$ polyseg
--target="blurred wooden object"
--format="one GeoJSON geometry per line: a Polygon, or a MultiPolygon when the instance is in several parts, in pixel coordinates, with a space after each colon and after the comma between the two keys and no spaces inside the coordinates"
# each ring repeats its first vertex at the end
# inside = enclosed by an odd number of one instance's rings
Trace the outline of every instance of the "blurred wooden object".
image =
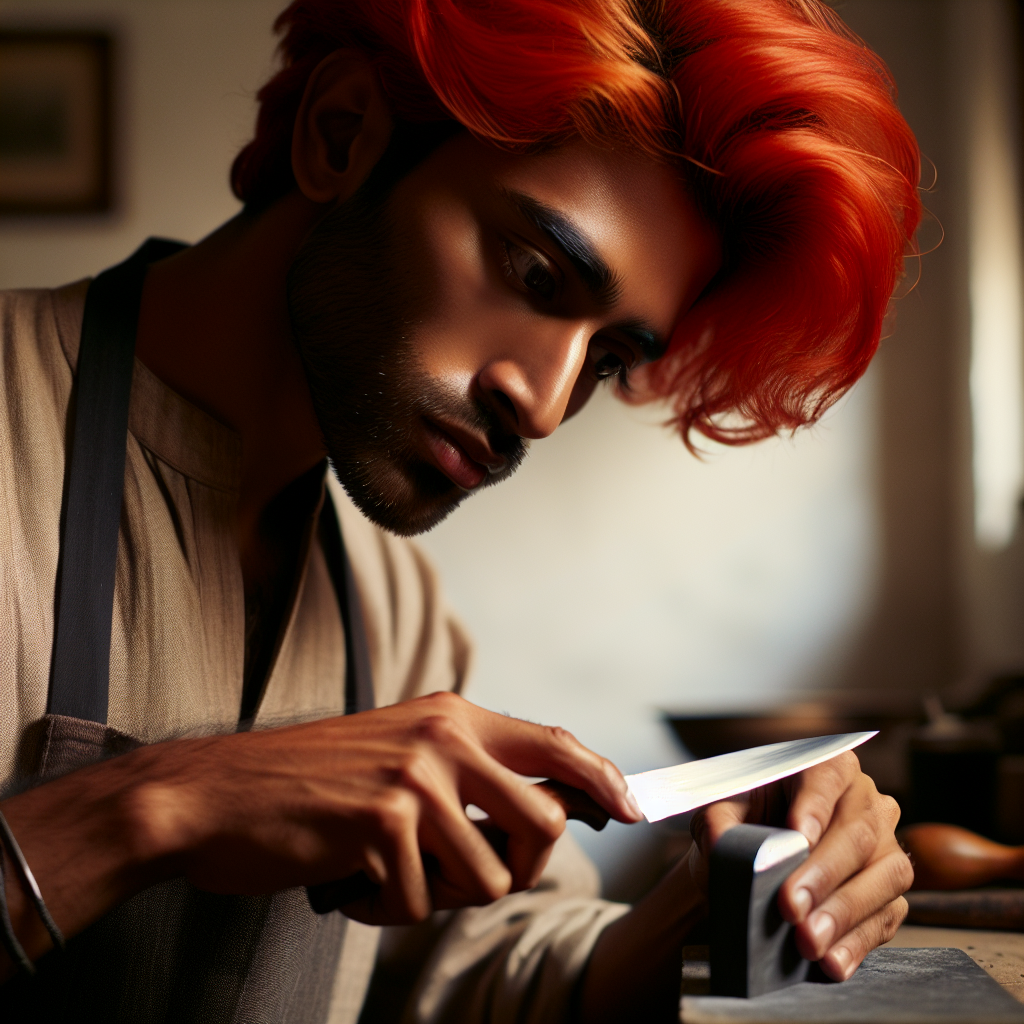
{"type": "Polygon", "coordinates": [[[994,842],[967,830],[953,825],[925,823],[911,826],[901,832],[900,840],[913,862],[915,873],[913,888],[917,890],[955,890],[970,889],[1001,880],[1024,881],[1024,847],[1012,847],[994,842]]]}
{"type": "Polygon", "coordinates": [[[945,927],[1019,932],[1024,931],[1024,889],[983,888],[957,891],[912,891],[905,894],[909,905],[907,922],[911,924],[945,927]]]}

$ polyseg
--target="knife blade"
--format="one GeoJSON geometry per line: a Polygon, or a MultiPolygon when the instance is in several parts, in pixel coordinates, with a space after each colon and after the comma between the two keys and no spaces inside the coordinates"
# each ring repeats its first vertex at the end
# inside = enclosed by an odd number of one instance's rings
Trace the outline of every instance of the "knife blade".
{"type": "Polygon", "coordinates": [[[661,769],[625,776],[629,788],[648,821],[653,822],[716,802],[782,779],[819,764],[856,747],[878,734],[876,730],[786,741],[737,751],[661,769]]]}
{"type": "MultiPolygon", "coordinates": [[[[877,732],[863,732],[781,742],[624,777],[648,821],[653,822],[768,784],[823,762],[870,739],[877,732]]],[[[312,886],[307,889],[310,904],[317,913],[324,914],[376,893],[378,888],[363,871],[340,880],[312,886]]],[[[568,818],[580,820],[599,832],[608,823],[609,815],[587,792],[550,778],[537,784],[562,804],[568,818]]],[[[482,823],[485,836],[502,856],[507,837],[493,826],[482,823]]]]}

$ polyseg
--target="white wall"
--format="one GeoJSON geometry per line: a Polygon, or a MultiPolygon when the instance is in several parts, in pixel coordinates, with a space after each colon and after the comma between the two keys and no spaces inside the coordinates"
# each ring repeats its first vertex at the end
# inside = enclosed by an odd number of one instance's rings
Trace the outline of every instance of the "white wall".
{"type": "MultiPolygon", "coordinates": [[[[473,698],[483,705],[529,719],[563,725],[629,773],[672,763],[681,757],[660,719],[660,709],[719,710],[771,705],[788,693],[825,688],[836,679],[870,605],[875,575],[871,388],[862,384],[846,403],[812,432],[742,450],[718,450],[701,463],[687,453],[678,439],[643,415],[602,392],[578,418],[535,447],[514,480],[473,498],[423,541],[445,572],[447,591],[477,639],[479,651],[473,698]]],[[[623,829],[597,836],[581,826],[576,833],[607,872],[613,870],[635,839],[623,829]]]]}
{"type": "MultiPolygon", "coordinates": [[[[789,691],[822,688],[835,679],[871,603],[876,557],[871,388],[863,388],[813,433],[744,450],[721,450],[699,463],[671,435],[604,395],[551,439],[537,445],[515,480],[473,499],[423,542],[441,566],[451,598],[477,636],[479,655],[472,697],[489,707],[565,726],[629,772],[669,763],[681,756],[658,721],[658,709],[716,709],[770,704],[789,691]]],[[[177,3],[136,0],[36,1],[0,7],[5,22],[30,17],[112,25],[120,34],[120,211],[98,219],[0,223],[0,286],[51,285],[87,274],[119,260],[150,233],[196,240],[238,209],[226,185],[229,162],[251,129],[254,93],[271,65],[270,24],[280,2],[177,3]]],[[[623,830],[581,835],[599,862],[609,871],[628,853],[638,836],[623,830]]]]}
{"type": "Polygon", "coordinates": [[[97,26],[111,29],[118,39],[115,62],[115,120],[119,147],[115,162],[115,187],[120,197],[115,213],[79,218],[0,220],[0,287],[51,286],[97,271],[122,259],[150,234],[196,241],[240,208],[229,190],[228,175],[231,159],[252,133],[255,93],[273,67],[272,20],[284,5],[282,0],[15,0],[0,0],[0,20],[5,25],[97,26]]]}

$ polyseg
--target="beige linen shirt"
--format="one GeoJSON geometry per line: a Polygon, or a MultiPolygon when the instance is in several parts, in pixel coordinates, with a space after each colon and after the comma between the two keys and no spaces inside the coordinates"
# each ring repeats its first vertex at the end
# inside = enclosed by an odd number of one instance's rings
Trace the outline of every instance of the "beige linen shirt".
{"type": "MultiPolygon", "coordinates": [[[[243,586],[233,521],[240,480],[240,441],[235,433],[172,392],[136,359],[130,404],[124,495],[117,560],[111,647],[108,725],[145,742],[236,727],[242,692],[245,624],[243,586]]],[[[36,727],[45,712],[54,626],[55,588],[68,411],[88,281],[58,289],[0,293],[0,722],[0,782],[6,787],[32,775],[38,762],[36,727]]],[[[560,842],[541,887],[488,907],[438,918],[413,970],[424,968],[404,1019],[418,1022],[556,1021],[601,929],[628,908],[596,900],[597,874],[574,845],[560,842]]],[[[470,659],[469,640],[443,601],[433,569],[414,544],[382,532],[362,516],[332,479],[331,486],[364,610],[377,707],[431,692],[464,688],[470,659]]],[[[305,539],[298,583],[256,716],[255,728],[342,713],[345,648],[340,615],[325,560],[311,521],[305,539]]],[[[372,971],[379,930],[352,923],[348,928],[337,971],[330,1021],[355,1021],[372,971]]]]}

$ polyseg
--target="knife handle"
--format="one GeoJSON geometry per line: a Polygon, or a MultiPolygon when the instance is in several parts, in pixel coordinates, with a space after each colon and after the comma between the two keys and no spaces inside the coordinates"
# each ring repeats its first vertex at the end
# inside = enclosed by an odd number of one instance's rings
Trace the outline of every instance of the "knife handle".
{"type": "MultiPolygon", "coordinates": [[[[379,888],[362,870],[343,879],[307,887],[307,894],[311,908],[318,914],[325,914],[376,893],[379,888]]],[[[609,819],[609,814],[585,791],[556,780],[549,779],[536,784],[542,787],[561,804],[568,818],[582,821],[597,831],[603,830],[609,819]]],[[[488,841],[500,855],[504,855],[507,835],[492,825],[485,824],[483,831],[488,841]]]]}

